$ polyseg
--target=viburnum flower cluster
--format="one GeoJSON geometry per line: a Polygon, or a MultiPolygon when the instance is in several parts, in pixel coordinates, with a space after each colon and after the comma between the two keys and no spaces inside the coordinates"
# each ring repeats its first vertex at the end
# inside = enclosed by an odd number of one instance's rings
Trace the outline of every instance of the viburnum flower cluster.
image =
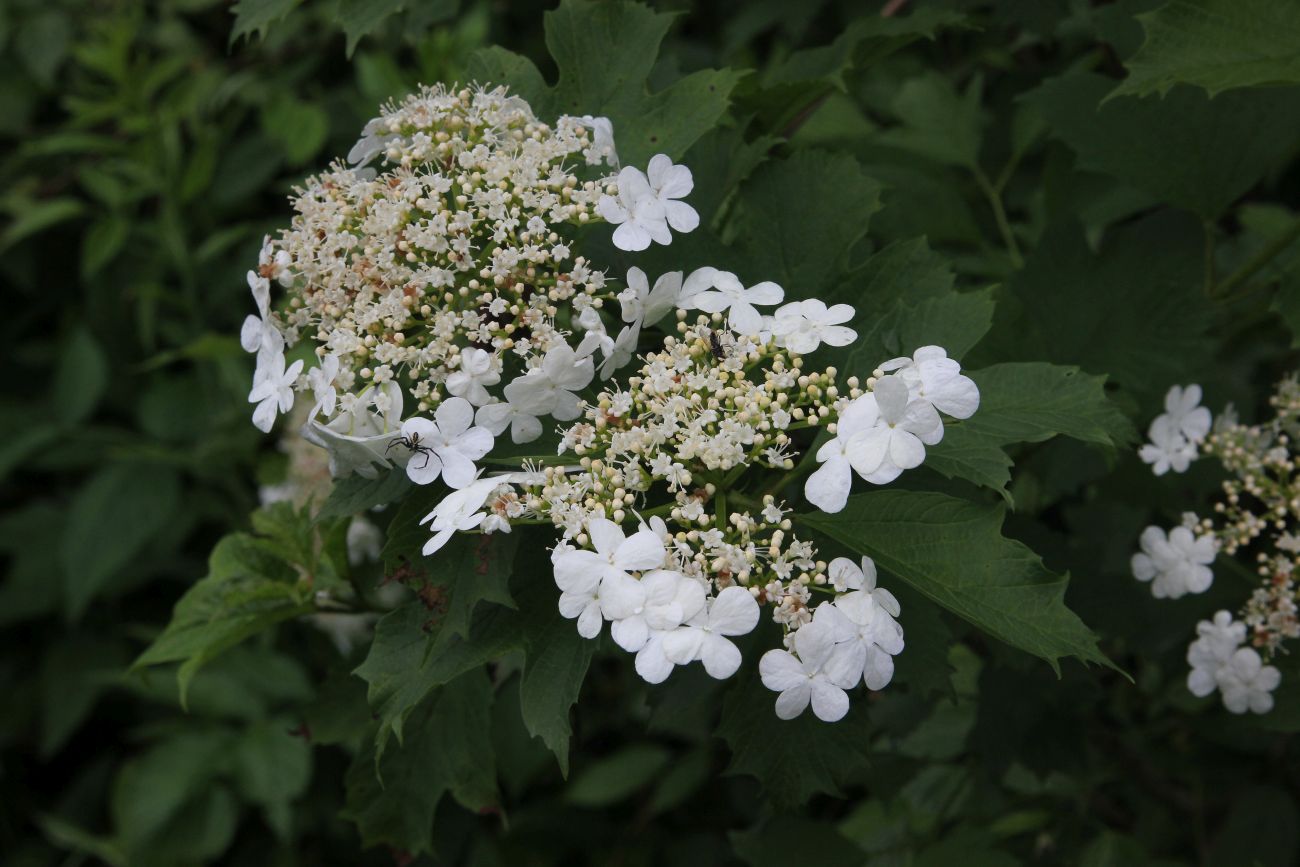
{"type": "MultiPolygon", "coordinates": [[[[616,352],[635,340],[635,329],[620,342],[607,337],[601,309],[616,296],[604,272],[571,251],[579,228],[614,213],[609,201],[626,201],[639,213],[659,213],[682,232],[694,227],[690,205],[673,200],[691,190],[690,171],[661,155],[651,162],[652,184],[634,167],[610,176],[606,169],[618,163],[608,119],[561,117],[553,127],[537,119],[526,103],[503,88],[447,89],[425,88],[371,120],[347,161],[307,180],[294,197],[295,216],[289,229],[266,243],[249,281],[259,313],[246,321],[240,342],[259,359],[249,400],[257,404],[253,420],[263,431],[292,406],[296,392],[310,391],[316,403],[306,434],[331,452],[339,472],[364,472],[417,458],[416,481],[436,479],[450,454],[481,457],[492,444],[476,432],[463,450],[449,444],[475,428],[522,442],[541,436],[541,418],[572,419],[576,413],[574,393],[591,382],[595,353],[603,356],[602,375],[612,374],[616,352]],[[456,407],[443,419],[399,431],[406,412],[435,414],[445,403],[456,407]],[[305,372],[302,358],[288,364],[284,353],[306,340],[318,364],[305,372]],[[284,288],[285,303],[273,311],[269,295],[273,282],[284,288]],[[467,405],[475,425],[461,426],[467,405]]],[[[444,480],[456,487],[474,478],[454,469],[444,480]]],[[[658,241],[670,240],[650,216],[643,216],[658,241]]]]}
{"type": "Polygon", "coordinates": [[[1229,475],[1222,483],[1222,496],[1214,503],[1214,516],[1205,518],[1187,512],[1181,525],[1167,532],[1153,525],[1142,532],[1140,552],[1131,560],[1135,578],[1152,583],[1153,596],[1173,598],[1207,590],[1214,579],[1210,567],[1219,554],[1232,556],[1252,550],[1260,583],[1235,618],[1224,610],[1198,627],[1200,638],[1189,647],[1188,660],[1193,667],[1188,686],[1199,697],[1219,689],[1226,707],[1235,713],[1264,713],[1273,706],[1269,692],[1281,682],[1278,669],[1265,664],[1285,649],[1282,642],[1300,636],[1299,595],[1294,576],[1300,560],[1296,521],[1300,519],[1300,480],[1296,476],[1298,458],[1292,447],[1300,430],[1300,386],[1294,376],[1282,380],[1270,400],[1276,416],[1266,424],[1242,425],[1230,408],[1212,423],[1209,411],[1199,405],[1202,390],[1196,385],[1172,388],[1165,401],[1166,411],[1151,426],[1153,443],[1143,446],[1141,456],[1160,474],[1170,469],[1181,473],[1195,456],[1215,457],[1229,475]],[[1153,441],[1165,436],[1167,449],[1153,441]]]}
{"type": "Polygon", "coordinates": [[[558,532],[551,556],[559,610],[585,638],[596,638],[606,627],[646,681],[658,684],[678,666],[699,662],[711,677],[728,678],[741,666],[740,639],[768,618],[784,640],[761,657],[759,671],[783,719],[811,710],[826,722],[844,717],[853,686],[883,689],[904,646],[899,602],[879,585],[872,560],[827,559],[795,529],[787,488],[801,480],[807,502],[829,513],[844,509],[855,477],[879,486],[920,465],[951,419],[969,418],[979,406],[979,389],[942,347],[922,346],[911,356],[886,360],[863,379],[808,364],[806,355],[856,342],[851,305],[787,299],[783,287],[710,267],[651,276],[632,266],[619,289],[599,264],[575,253],[589,224],[610,223],[615,246],[633,253],[697,228],[691,171],[658,154],[645,169],[619,165],[612,122],[602,117],[562,117],[550,126],[503,88],[424,88],[369,122],[351,155],[297,189],[290,228],[266,242],[249,282],[258,311],[245,322],[240,343],[258,358],[251,395],[255,424],[265,431],[307,391],[314,401],[302,436],[327,450],[335,477],[399,467],[416,485],[443,484],[450,490],[423,520],[431,532],[423,553],[434,556],[456,533],[510,532],[515,524],[549,524],[558,532]],[[519,471],[486,476],[480,466],[507,433],[515,444],[539,440],[550,427],[559,437],[555,458],[526,462],[519,471]],[[635,372],[610,380],[636,358],[635,372]],[[272,304],[271,287],[282,289],[283,303],[272,304]]]}
{"type": "MultiPolygon", "coordinates": [[[[885,363],[863,386],[854,376],[840,383],[836,368],[813,369],[778,336],[730,332],[726,308],[693,318],[680,309],[676,328],[623,384],[603,390],[563,432],[556,462],[521,475],[486,478],[464,489],[463,508],[440,504],[428,518],[435,533],[425,553],[436,551],[456,528],[505,529],[510,522],[551,522],[561,534],[552,558],[561,611],[585,638],[596,638],[608,622],[614,643],[634,655],[637,673],[652,684],[665,680],[676,666],[699,662],[712,677],[728,678],[740,667],[741,653],[733,640],[756,629],[763,609],[784,634],[784,648],[767,652],[759,664],[763,682],[778,693],[777,714],[789,719],[810,706],[823,721],[839,720],[849,710],[848,690],[860,682],[877,691],[889,683],[904,643],[898,601],[878,584],[873,561],[824,560],[813,543],[795,533],[789,507],[777,497],[797,466],[823,465],[804,485],[807,499],[843,509],[854,470],[879,485],[921,462],[925,441],[937,443],[942,422],[931,399],[968,416],[978,403],[978,390],[937,347],[885,363]],[[824,428],[838,452],[799,453],[824,428]]],[[[714,271],[684,281],[731,282],[714,271]]],[[[708,289],[678,300],[695,305],[708,289]]]]}

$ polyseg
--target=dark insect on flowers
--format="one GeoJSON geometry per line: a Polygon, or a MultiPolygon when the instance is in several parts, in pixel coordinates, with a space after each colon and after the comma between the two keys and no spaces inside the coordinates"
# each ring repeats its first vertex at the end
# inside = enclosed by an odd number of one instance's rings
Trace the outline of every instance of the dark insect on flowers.
{"type": "Polygon", "coordinates": [[[715,359],[721,361],[727,357],[727,353],[720,339],[717,331],[709,330],[708,335],[710,350],[715,359]]]}
{"type": "Polygon", "coordinates": [[[413,433],[409,436],[404,436],[391,441],[385,452],[391,451],[394,446],[400,445],[406,448],[413,454],[419,454],[423,456],[424,460],[422,464],[416,469],[422,469],[426,468],[430,457],[433,453],[433,447],[422,445],[419,433],[413,433]]]}

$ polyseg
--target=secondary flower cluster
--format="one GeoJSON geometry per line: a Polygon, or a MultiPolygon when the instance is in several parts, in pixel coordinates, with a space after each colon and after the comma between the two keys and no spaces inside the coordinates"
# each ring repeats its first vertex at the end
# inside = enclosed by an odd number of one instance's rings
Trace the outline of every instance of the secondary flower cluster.
{"type": "MultiPolygon", "coordinates": [[[[822,334],[805,324],[820,319],[798,310],[799,327],[746,335],[726,328],[746,297],[731,297],[728,304],[707,300],[714,287],[690,296],[685,303],[714,310],[711,315],[677,314],[677,327],[622,385],[604,390],[562,434],[560,463],[519,474],[481,479],[446,499],[426,518],[434,532],[425,553],[436,551],[456,530],[505,531],[511,521],[550,521],[562,535],[552,555],[561,611],[585,638],[595,638],[608,621],[615,644],[636,655],[636,671],[649,682],[659,683],[677,666],[699,661],[714,678],[730,677],[742,661],[733,639],[756,629],[763,606],[785,635],[784,648],[765,653],[759,669],[765,684],[779,693],[777,714],[790,719],[809,705],[824,721],[840,720],[848,710],[847,689],[862,681],[872,690],[888,685],[903,639],[897,600],[876,584],[875,564],[838,558],[827,564],[809,540],[798,537],[779,494],[804,442],[822,428],[852,443],[851,452],[880,452],[862,476],[881,485],[924,457],[921,435],[937,443],[932,424],[943,425],[932,401],[969,416],[978,401],[977,389],[937,347],[884,364],[865,391],[854,377],[839,385],[835,368],[812,371],[789,345],[791,333],[814,346],[846,336],[826,329],[847,327],[825,322],[822,334]]],[[[803,461],[824,463],[808,482],[814,502],[830,476],[843,493],[834,508],[843,508],[854,468],[847,457],[838,471],[823,449],[803,461]]],[[[715,286],[732,278],[696,273],[684,282],[715,286]]],[[[795,320],[795,312],[782,308],[762,326],[795,320]]],[[[780,288],[772,286],[767,297],[779,300],[780,288]]]]}
{"type": "Polygon", "coordinates": [[[1295,573],[1300,564],[1300,539],[1294,534],[1300,514],[1300,478],[1296,477],[1297,457],[1291,446],[1300,432],[1300,385],[1293,376],[1282,380],[1270,400],[1276,416],[1266,424],[1244,425],[1228,410],[1211,425],[1210,411],[1198,405],[1202,392],[1198,386],[1174,387],[1166,398],[1166,412],[1151,425],[1153,441],[1165,436],[1168,449],[1156,442],[1143,446],[1141,455],[1160,474],[1171,468],[1181,473],[1197,455],[1216,458],[1229,475],[1222,483],[1222,495],[1214,504],[1214,517],[1202,518],[1187,512],[1181,525],[1168,532],[1153,526],[1142,532],[1141,551],[1132,558],[1133,574],[1141,581],[1151,581],[1154,596],[1172,598],[1207,590],[1214,579],[1210,567],[1220,552],[1231,557],[1252,547],[1259,583],[1235,621],[1229,612],[1219,612],[1213,623],[1205,621],[1198,627],[1201,637],[1189,648],[1188,659],[1194,668],[1188,686],[1196,695],[1207,695],[1218,688],[1229,711],[1264,713],[1273,706],[1269,691],[1277,686],[1281,675],[1267,663],[1288,639],[1300,637],[1300,621],[1295,573]]]}
{"type": "MultiPolygon", "coordinates": [[[[425,470],[441,465],[419,449],[393,449],[394,441],[418,446],[412,431],[398,431],[406,406],[422,414],[459,400],[450,418],[461,419],[464,403],[478,410],[477,425],[498,436],[509,427],[516,442],[540,436],[542,418],[572,419],[576,406],[571,393],[587,385],[597,350],[604,355],[603,376],[631,356],[627,346],[607,337],[600,309],[616,296],[603,271],[571,249],[581,225],[611,220],[623,234],[637,226],[667,244],[667,224],[686,232],[698,221],[689,205],[676,200],[693,188],[689,170],[660,155],[651,162],[649,178],[633,166],[608,176],[601,164],[617,165],[611,124],[605,118],[561,117],[553,127],[537,119],[527,103],[502,88],[447,89],[439,85],[411,95],[368,123],[347,164],[338,162],[296,191],[292,225],[277,238],[268,239],[249,281],[259,313],[246,321],[241,342],[259,357],[251,393],[255,424],[265,431],[294,404],[295,392],[312,391],[315,405],[306,435],[331,451],[337,473],[368,472],[414,455],[425,470]],[[285,351],[308,341],[318,365],[305,372],[301,358],[288,365],[285,351]],[[286,298],[278,311],[269,302],[272,282],[284,287],[286,298]]],[[[448,484],[467,479],[454,471],[448,484]]]]}

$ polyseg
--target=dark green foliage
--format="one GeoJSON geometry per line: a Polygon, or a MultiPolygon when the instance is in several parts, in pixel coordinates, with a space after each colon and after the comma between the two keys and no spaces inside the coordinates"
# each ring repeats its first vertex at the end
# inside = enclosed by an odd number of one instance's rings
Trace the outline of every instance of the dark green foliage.
{"type": "MultiPolygon", "coordinates": [[[[641,5],[630,0],[496,3],[473,0],[162,0],[145,4],[18,0],[0,6],[0,249],[6,387],[0,401],[0,643],[7,712],[0,716],[0,852],[6,865],[807,864],[822,865],[1295,864],[1300,667],[1287,659],[1273,714],[1241,719],[1187,693],[1185,651],[1198,620],[1242,604],[1253,576],[1221,565],[1207,595],[1163,603],[1130,578],[1128,561],[1142,527],[1206,507],[1219,481],[1209,467],[1157,481],[1131,452],[1169,384],[1203,382],[1209,403],[1258,419],[1271,381],[1296,366],[1300,332],[1300,18],[1287,0],[1179,0],[1106,4],[980,0],[641,5]],[[871,555],[901,602],[907,645],[887,690],[857,693],[843,722],[778,721],[755,668],[775,629],[741,640],[747,664],[725,683],[690,665],[650,688],[607,640],[583,641],[557,611],[545,527],[517,526],[511,535],[459,536],[429,559],[420,520],[445,491],[411,486],[401,471],[334,482],[250,427],[250,362],[236,340],[262,236],[287,223],[292,185],[347,151],[379,103],[437,80],[508,83],[546,120],[561,112],[610,115],[625,166],[664,151],[694,169],[701,228],[637,259],[612,250],[598,228],[582,237],[617,277],[632,263],[657,273],[710,264],[856,309],[857,343],[810,359],[865,378],[874,364],[929,343],[945,346],[981,386],[981,412],[951,425],[923,467],[886,490],[860,488],[843,513],[798,518],[829,557],[871,555]],[[385,534],[378,558],[350,557],[349,524],[361,513],[385,534]],[[309,501],[256,506],[288,476],[310,476],[309,501]]],[[[555,454],[549,439],[518,448],[530,458],[555,454]]],[[[794,483],[780,494],[807,513],[794,483]]]]}

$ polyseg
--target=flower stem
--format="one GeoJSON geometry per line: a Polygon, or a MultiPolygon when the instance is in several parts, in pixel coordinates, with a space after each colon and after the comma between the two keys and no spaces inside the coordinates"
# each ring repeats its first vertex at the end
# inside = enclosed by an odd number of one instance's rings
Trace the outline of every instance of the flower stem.
{"type": "Polygon", "coordinates": [[[1262,248],[1244,264],[1230,274],[1209,292],[1211,298],[1221,300],[1267,265],[1300,237],[1300,219],[1297,219],[1285,230],[1262,248]]]}
{"type": "Polygon", "coordinates": [[[981,168],[977,165],[970,167],[977,184],[985,196],[991,208],[1002,239],[1014,267],[1018,269],[1023,267],[1024,261],[1013,233],[1003,205],[1000,186],[995,187],[981,168]]]}

